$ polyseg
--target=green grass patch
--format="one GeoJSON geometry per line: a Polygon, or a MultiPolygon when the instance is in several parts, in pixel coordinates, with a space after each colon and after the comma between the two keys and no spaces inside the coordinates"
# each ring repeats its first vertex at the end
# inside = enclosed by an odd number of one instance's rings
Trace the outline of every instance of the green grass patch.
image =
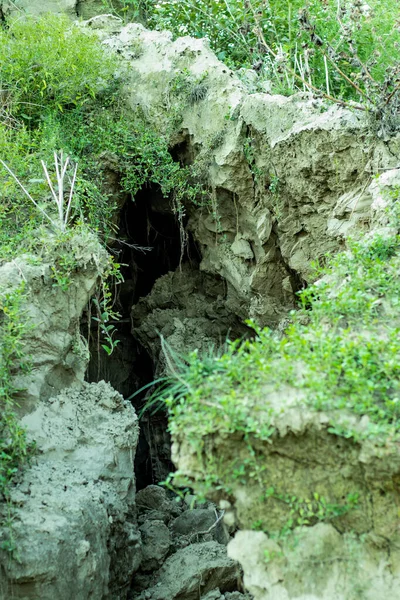
{"type": "Polygon", "coordinates": [[[115,61],[103,51],[95,33],[85,31],[77,25],[72,25],[67,17],[48,14],[41,18],[28,17],[14,21],[7,30],[0,30],[0,73],[5,106],[15,119],[36,123],[41,120],[45,112],[57,110],[62,112],[70,108],[87,104],[104,92],[108,93],[114,77],[115,61]]]}
{"type": "Polygon", "coordinates": [[[218,57],[233,68],[255,68],[264,78],[271,80],[275,92],[286,94],[312,89],[309,85],[340,100],[354,100],[370,108],[377,108],[383,97],[387,97],[396,88],[399,66],[396,49],[400,41],[400,32],[398,26],[398,5],[396,1],[371,0],[367,3],[354,0],[345,0],[339,3],[335,0],[288,0],[284,2],[273,0],[266,2],[259,0],[186,0],[179,2],[172,0],[162,0],[156,3],[150,3],[145,0],[131,0],[129,4],[133,11],[132,15],[145,15],[149,28],[168,29],[176,36],[189,35],[196,37],[207,37],[218,57]]]}

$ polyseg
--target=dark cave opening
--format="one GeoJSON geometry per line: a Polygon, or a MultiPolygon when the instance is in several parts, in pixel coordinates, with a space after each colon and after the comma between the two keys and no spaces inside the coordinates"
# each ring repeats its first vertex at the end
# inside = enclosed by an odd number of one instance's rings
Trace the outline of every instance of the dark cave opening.
{"type": "MultiPolygon", "coordinates": [[[[114,310],[121,316],[112,323],[115,328],[115,339],[119,341],[111,355],[107,354],[101,346],[101,334],[98,323],[92,319],[89,334],[87,318],[82,327],[82,333],[89,340],[90,360],[86,375],[87,382],[96,382],[104,379],[126,398],[130,398],[136,392],[155,379],[157,367],[153,359],[134,334],[131,319],[131,308],[142,298],[150,293],[155,282],[162,276],[189,262],[192,269],[197,269],[200,261],[200,253],[189,233],[185,235],[185,247],[182,247],[182,229],[187,223],[181,222],[171,208],[169,199],[164,197],[157,186],[147,185],[138,192],[134,199],[128,199],[120,212],[118,232],[112,250],[117,262],[121,264],[122,282],[112,287],[114,310]]],[[[153,415],[145,413],[140,422],[140,437],[135,460],[136,485],[138,490],[162,480],[160,473],[174,470],[170,458],[170,445],[166,414],[160,411],[153,415]],[[156,468],[161,460],[163,468],[156,468]]],[[[138,414],[146,403],[146,390],[133,398],[132,403],[138,414]]]]}
{"type": "Polygon", "coordinates": [[[133,291],[130,302],[128,298],[129,309],[142,297],[149,294],[156,280],[170,271],[174,271],[180,264],[189,261],[197,267],[200,259],[200,254],[190,234],[183,249],[181,228],[185,228],[186,222],[179,223],[177,215],[172,211],[169,200],[163,196],[161,191],[158,187],[148,186],[138,192],[134,201],[128,201],[122,209],[119,228],[120,249],[118,258],[119,262],[125,265],[122,270],[125,282],[120,290],[131,287],[133,291]]]}
{"type": "Polygon", "coordinates": [[[187,129],[183,129],[180,133],[179,139],[175,143],[170,149],[170,153],[173,160],[183,166],[193,165],[193,164],[201,149],[200,145],[194,141],[194,137],[187,129]]]}

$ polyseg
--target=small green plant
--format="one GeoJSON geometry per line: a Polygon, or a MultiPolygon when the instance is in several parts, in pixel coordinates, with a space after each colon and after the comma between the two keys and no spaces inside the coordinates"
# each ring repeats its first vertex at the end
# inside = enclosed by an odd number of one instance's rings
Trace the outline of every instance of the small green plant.
{"type": "Polygon", "coordinates": [[[272,550],[265,549],[264,552],[264,560],[266,564],[267,564],[275,560],[283,557],[284,556],[283,551],[272,550]]]}
{"type": "Polygon", "coordinates": [[[280,181],[278,176],[275,174],[271,174],[270,177],[269,190],[272,194],[276,194],[278,192],[279,186],[280,181]]]}
{"type": "Polygon", "coordinates": [[[120,317],[119,313],[115,312],[112,307],[113,297],[108,281],[114,279],[116,283],[120,282],[122,278],[119,268],[120,264],[111,261],[109,269],[102,280],[97,294],[92,300],[97,315],[91,318],[98,323],[98,341],[102,340],[101,347],[106,352],[107,356],[111,355],[119,343],[119,340],[114,337],[117,332],[117,329],[114,323],[117,322],[120,317]]]}
{"type": "Polygon", "coordinates": [[[204,72],[196,78],[187,67],[176,69],[174,77],[169,82],[164,93],[164,105],[168,112],[168,128],[170,132],[176,132],[181,122],[183,112],[189,107],[205,99],[208,92],[208,86],[207,81],[208,73],[204,72]]]}
{"type": "Polygon", "coordinates": [[[260,519],[255,521],[251,524],[251,529],[255,531],[262,531],[264,528],[263,521],[260,519]]]}
{"type": "MultiPolygon", "coordinates": [[[[98,322],[100,327],[101,334],[103,339],[101,346],[108,356],[112,354],[119,342],[119,340],[114,338],[116,331],[115,325],[109,323],[110,319],[110,312],[106,310],[102,311],[97,299],[93,299],[99,317],[92,317],[94,321],[98,322]]],[[[114,313],[114,316],[118,318],[119,317],[118,313],[114,313]]]]}
{"type": "Polygon", "coordinates": [[[277,493],[275,489],[272,487],[265,492],[264,499],[273,498],[287,505],[288,509],[288,518],[282,529],[278,533],[278,538],[287,534],[297,527],[313,525],[319,522],[326,522],[344,515],[358,506],[358,493],[348,493],[345,503],[331,503],[326,500],[324,496],[314,492],[311,498],[300,498],[294,495],[277,493]]]}

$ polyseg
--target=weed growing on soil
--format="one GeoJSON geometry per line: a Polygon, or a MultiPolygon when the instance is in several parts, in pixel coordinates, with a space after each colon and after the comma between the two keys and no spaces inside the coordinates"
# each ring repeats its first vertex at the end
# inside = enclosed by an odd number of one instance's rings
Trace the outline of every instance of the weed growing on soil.
{"type": "MultiPolygon", "coordinates": [[[[300,498],[294,495],[278,493],[272,486],[266,490],[264,497],[267,499],[272,497],[288,506],[287,516],[287,520],[280,531],[276,534],[278,538],[288,535],[294,528],[299,527],[313,525],[320,522],[328,522],[347,513],[356,507],[358,503],[358,494],[348,494],[344,502],[338,503],[332,503],[315,491],[310,498],[300,498]]],[[[261,522],[258,526],[252,528],[258,530],[263,530],[263,526],[261,522]]]]}

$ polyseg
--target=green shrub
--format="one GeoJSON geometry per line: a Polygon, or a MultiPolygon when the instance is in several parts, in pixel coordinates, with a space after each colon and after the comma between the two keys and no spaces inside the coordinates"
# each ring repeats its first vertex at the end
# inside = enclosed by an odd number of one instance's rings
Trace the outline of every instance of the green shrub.
{"type": "MultiPolygon", "coordinates": [[[[119,82],[114,76],[116,61],[109,57],[94,34],[70,23],[66,18],[49,15],[38,19],[30,18],[15,22],[8,31],[0,31],[0,73],[7,100],[0,114],[0,156],[31,194],[43,204],[43,208],[49,210],[52,202],[41,165],[41,159],[47,164],[52,164],[54,151],[61,149],[78,165],[78,175],[75,186],[73,220],[85,223],[105,239],[112,230],[116,207],[112,198],[106,193],[105,177],[110,158],[120,173],[122,189],[133,197],[144,184],[151,182],[160,186],[164,194],[171,197],[171,203],[179,213],[183,211],[182,201],[196,200],[200,188],[189,184],[189,171],[173,161],[168,149],[168,137],[152,130],[142,114],[135,115],[122,107],[118,97],[119,82]]],[[[28,250],[34,241],[36,229],[43,224],[43,217],[26,197],[13,179],[5,173],[0,179],[0,259],[10,259],[22,245],[28,250]]]]}
{"type": "Polygon", "coordinates": [[[188,34],[197,37],[207,37],[218,57],[234,68],[254,68],[273,81],[276,91],[283,93],[292,93],[297,90],[308,90],[319,91],[341,100],[352,99],[370,107],[377,105],[382,94],[386,97],[396,88],[400,62],[396,59],[400,35],[398,24],[398,7],[395,1],[371,0],[368,5],[357,0],[345,0],[338,5],[337,0],[290,0],[283,2],[276,0],[265,2],[258,0],[206,0],[192,1],[162,0],[152,5],[152,11],[147,10],[148,24],[152,27],[169,29],[177,36],[188,34]]]}
{"type": "MultiPolygon", "coordinates": [[[[41,165],[41,160],[48,164],[53,162],[53,151],[60,149],[61,119],[73,110],[78,111],[89,106],[93,109],[100,101],[112,101],[116,83],[114,76],[115,62],[105,54],[96,36],[92,33],[85,32],[65,18],[52,15],[48,15],[39,19],[29,18],[18,20],[7,30],[0,30],[0,73],[3,103],[0,107],[0,156],[31,194],[46,208],[52,203],[41,165]]],[[[9,259],[21,248],[29,249],[35,237],[34,232],[43,222],[43,215],[35,208],[15,182],[0,165],[3,174],[0,178],[0,260],[9,259]]],[[[111,211],[102,212],[100,203],[96,216],[98,221],[106,221],[111,211]]],[[[97,200],[101,195],[95,185],[93,194],[97,200]]],[[[81,191],[84,184],[81,177],[77,183],[81,191]]]]}
{"type": "Polygon", "coordinates": [[[4,101],[13,117],[26,122],[39,120],[45,112],[54,110],[63,111],[73,106],[81,106],[92,100],[101,93],[105,93],[113,82],[113,75],[116,62],[103,51],[95,34],[84,31],[77,25],[72,25],[68,18],[49,14],[39,19],[33,17],[16,20],[7,31],[0,29],[0,76],[4,101]]]}
{"type": "Polygon", "coordinates": [[[114,160],[121,174],[121,185],[123,190],[134,196],[145,183],[158,184],[166,197],[173,191],[179,195],[182,187],[186,187],[185,193],[189,195],[191,191],[189,184],[185,184],[189,176],[188,170],[174,162],[168,148],[168,138],[152,130],[140,114],[135,115],[132,111],[120,109],[105,111],[92,111],[88,114],[83,111],[75,111],[59,119],[62,142],[72,155],[80,159],[87,173],[101,178],[102,170],[110,158],[114,160]]]}

